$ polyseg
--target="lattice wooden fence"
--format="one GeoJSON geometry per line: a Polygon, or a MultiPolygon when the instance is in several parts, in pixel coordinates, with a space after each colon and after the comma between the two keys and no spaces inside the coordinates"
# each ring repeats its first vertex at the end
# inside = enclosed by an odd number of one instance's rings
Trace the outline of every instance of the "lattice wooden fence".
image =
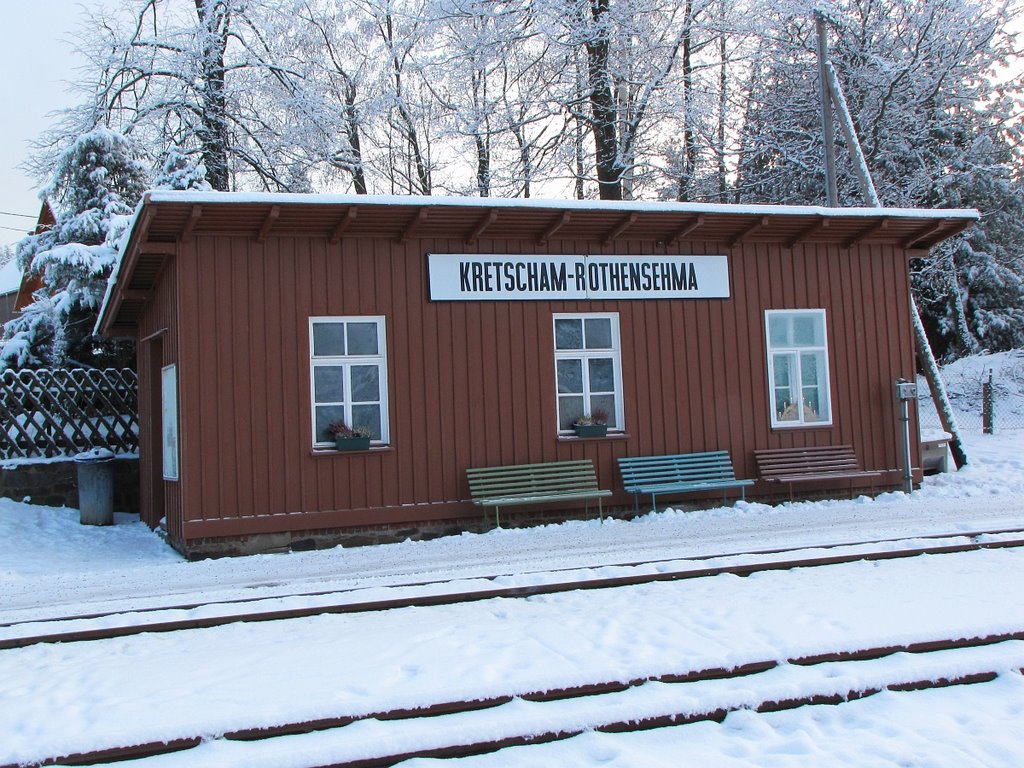
{"type": "Polygon", "coordinates": [[[69,456],[94,448],[107,448],[117,453],[133,453],[138,451],[138,382],[136,373],[129,369],[6,370],[0,376],[0,459],[69,456]]]}

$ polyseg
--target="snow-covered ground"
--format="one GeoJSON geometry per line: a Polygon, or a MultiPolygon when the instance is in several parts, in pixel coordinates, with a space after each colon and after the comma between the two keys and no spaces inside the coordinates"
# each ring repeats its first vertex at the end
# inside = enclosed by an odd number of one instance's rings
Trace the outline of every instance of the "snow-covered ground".
{"type": "MultiPolygon", "coordinates": [[[[1024,630],[1024,553],[1009,549],[647,585],[447,606],[340,615],[0,651],[0,765],[69,752],[307,719],[762,661],[831,650],[1024,630]]],[[[381,598],[426,581],[455,580],[469,589],[483,576],[498,585],[609,575],[643,561],[666,561],[645,568],[683,568],[687,558],[718,555],[712,563],[740,562],[751,551],[1024,527],[1024,430],[968,438],[969,465],[959,472],[930,477],[915,493],[775,506],[753,503],[693,512],[666,511],[629,521],[577,522],[374,547],[186,562],[132,516],[119,515],[113,528],[81,527],[76,510],[45,508],[0,499],[0,624],[78,614],[348,589],[351,599],[381,598]]],[[[371,721],[267,744],[212,740],[198,748],[145,761],[158,766],[303,766],[368,755],[386,739],[390,749],[560,728],[584,730],[572,739],[454,761],[469,766],[950,766],[1024,766],[1024,641],[961,652],[805,668],[783,663],[774,670],[725,683],[676,686],[650,682],[606,700],[539,703],[520,700],[480,713],[387,724],[371,721]],[[870,686],[875,681],[934,679],[980,669],[1000,672],[993,682],[911,693],[886,692],[858,701],[764,715],[749,709],[765,699],[870,686]],[[709,722],[629,734],[590,731],[604,721],[642,717],[692,707],[740,707],[721,724],[709,722]]],[[[314,604],[313,596],[292,598],[290,604],[314,604]]],[[[436,762],[419,758],[406,764],[420,768],[436,762]]]]}
{"type": "MultiPolygon", "coordinates": [[[[983,384],[991,379],[995,395],[994,412],[996,431],[1006,428],[1013,429],[1024,429],[1024,348],[988,355],[980,355],[963,358],[942,368],[942,375],[950,401],[958,418],[961,430],[968,432],[980,432],[982,428],[981,392],[983,384]]],[[[936,428],[939,423],[924,378],[918,377],[922,428],[936,428]]]]}

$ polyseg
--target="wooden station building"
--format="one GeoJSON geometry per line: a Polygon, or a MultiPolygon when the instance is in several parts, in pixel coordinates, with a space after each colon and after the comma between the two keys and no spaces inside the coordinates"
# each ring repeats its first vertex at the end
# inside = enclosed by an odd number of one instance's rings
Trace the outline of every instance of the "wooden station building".
{"type": "MultiPolygon", "coordinates": [[[[974,223],[975,211],[307,195],[151,191],[139,206],[101,310],[99,331],[137,340],[140,381],[142,517],[153,527],[163,521],[172,544],[190,557],[415,536],[480,526],[483,512],[468,501],[467,468],[592,458],[602,487],[616,491],[612,504],[628,505],[615,465],[618,457],[728,450],[739,477],[757,478],[754,449],[842,444],[853,445],[862,468],[880,471],[874,489],[899,488],[902,475],[894,381],[915,376],[908,260],[974,223]],[[340,453],[324,429],[337,419],[370,428],[370,450],[340,453]],[[570,428],[577,415],[599,409],[609,413],[609,433],[603,438],[576,438],[570,428]]],[[[911,463],[919,480],[920,452],[914,440],[911,463]]]]}

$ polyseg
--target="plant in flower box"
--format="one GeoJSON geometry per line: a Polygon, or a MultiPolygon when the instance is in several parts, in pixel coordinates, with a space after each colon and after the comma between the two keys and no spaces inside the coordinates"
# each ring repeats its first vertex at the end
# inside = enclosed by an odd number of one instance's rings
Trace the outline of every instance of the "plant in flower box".
{"type": "Polygon", "coordinates": [[[608,424],[608,413],[601,409],[593,409],[590,413],[584,414],[576,419],[573,426],[577,437],[602,437],[607,434],[608,424]]]}
{"type": "Polygon", "coordinates": [[[371,433],[367,428],[361,426],[349,427],[342,419],[328,425],[326,431],[335,441],[336,451],[349,451],[366,450],[370,447],[371,433]]]}

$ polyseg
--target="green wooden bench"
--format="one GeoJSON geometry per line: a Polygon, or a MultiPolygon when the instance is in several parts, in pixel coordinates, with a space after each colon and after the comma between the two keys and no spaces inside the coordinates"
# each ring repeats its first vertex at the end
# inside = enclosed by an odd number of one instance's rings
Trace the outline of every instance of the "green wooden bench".
{"type": "Polygon", "coordinates": [[[592,460],[575,460],[569,461],[481,468],[466,469],[473,503],[484,508],[485,517],[487,507],[494,507],[496,525],[500,526],[500,509],[508,506],[527,505],[576,500],[586,500],[589,512],[589,500],[598,499],[599,517],[603,521],[603,498],[611,495],[611,490],[600,490],[592,460]]]}
{"type": "MultiPolygon", "coordinates": [[[[634,495],[634,509],[638,511],[638,499],[640,494],[651,494],[653,509],[657,510],[657,496],[661,494],[695,492],[709,490],[739,488],[744,499],[746,487],[753,484],[753,480],[736,478],[731,460],[727,451],[708,452],[673,455],[619,458],[618,463],[625,490],[634,495]]],[[[723,492],[723,501],[727,495],[723,492]]]]}
{"type": "Polygon", "coordinates": [[[769,483],[787,484],[793,500],[793,485],[799,483],[848,479],[850,483],[850,492],[852,497],[853,480],[859,478],[877,478],[882,472],[860,469],[854,450],[850,445],[774,449],[762,449],[754,451],[761,479],[769,483]]]}

